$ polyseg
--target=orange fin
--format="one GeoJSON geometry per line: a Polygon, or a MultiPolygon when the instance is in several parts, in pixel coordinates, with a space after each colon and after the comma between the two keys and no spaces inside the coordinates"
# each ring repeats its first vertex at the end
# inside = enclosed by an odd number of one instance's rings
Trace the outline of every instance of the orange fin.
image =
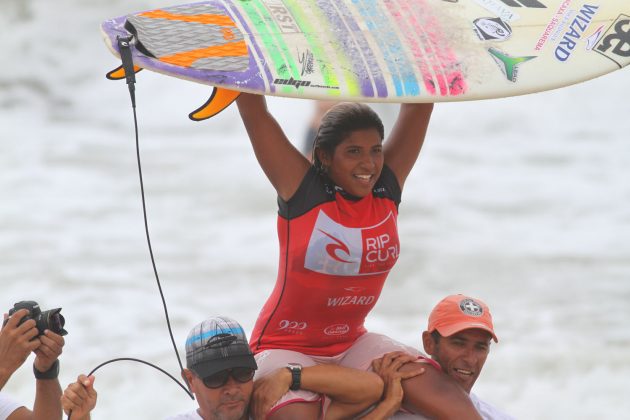
{"type": "MultiPolygon", "coordinates": [[[[106,74],[106,78],[112,80],[118,80],[125,79],[125,72],[122,65],[111,71],[106,74]]],[[[143,69],[139,67],[134,65],[134,73],[137,73],[143,69]]]]}
{"type": "Polygon", "coordinates": [[[216,115],[229,106],[240,94],[240,92],[221,88],[216,88],[216,86],[207,102],[189,114],[189,118],[194,121],[199,121],[207,119],[216,115]]]}

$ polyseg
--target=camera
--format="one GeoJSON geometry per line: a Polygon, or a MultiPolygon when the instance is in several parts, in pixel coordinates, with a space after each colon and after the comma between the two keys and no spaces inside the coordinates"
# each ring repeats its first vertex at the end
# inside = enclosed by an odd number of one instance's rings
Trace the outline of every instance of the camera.
{"type": "MultiPolygon", "coordinates": [[[[9,316],[21,309],[28,309],[29,313],[21,319],[18,325],[30,319],[34,319],[36,322],[36,327],[38,331],[37,337],[43,335],[45,330],[48,329],[55,333],[64,336],[68,332],[64,329],[65,321],[64,317],[60,314],[61,308],[57,308],[44,311],[41,310],[37,302],[33,301],[21,301],[16,303],[15,303],[13,308],[9,310],[9,316]]],[[[8,318],[4,321],[3,326],[7,323],[8,318]]]]}

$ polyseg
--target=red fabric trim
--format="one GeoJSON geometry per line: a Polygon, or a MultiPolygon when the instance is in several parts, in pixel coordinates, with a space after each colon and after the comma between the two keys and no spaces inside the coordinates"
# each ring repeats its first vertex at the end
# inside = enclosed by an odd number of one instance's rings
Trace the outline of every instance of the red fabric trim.
{"type": "Polygon", "coordinates": [[[319,403],[323,408],[323,402],[324,400],[321,395],[320,395],[318,399],[310,401],[300,398],[298,398],[286,401],[273,407],[269,412],[266,417],[267,418],[279,409],[289,404],[300,402],[307,403],[319,403]]]}
{"type": "Polygon", "coordinates": [[[437,369],[441,371],[442,369],[438,362],[430,358],[423,356],[418,356],[418,361],[422,363],[430,364],[431,365],[437,369]]]}

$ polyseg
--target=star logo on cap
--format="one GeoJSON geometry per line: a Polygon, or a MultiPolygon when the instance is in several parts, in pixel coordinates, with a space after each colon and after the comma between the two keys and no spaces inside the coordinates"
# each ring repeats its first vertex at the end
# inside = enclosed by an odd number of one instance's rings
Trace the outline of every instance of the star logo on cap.
{"type": "Polygon", "coordinates": [[[464,314],[477,317],[483,315],[483,308],[478,303],[471,299],[465,299],[460,302],[459,307],[464,314]]]}

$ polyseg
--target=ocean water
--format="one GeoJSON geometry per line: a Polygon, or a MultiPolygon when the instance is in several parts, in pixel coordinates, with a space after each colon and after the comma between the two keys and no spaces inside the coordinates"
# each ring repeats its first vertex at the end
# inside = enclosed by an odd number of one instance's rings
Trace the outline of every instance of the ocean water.
{"type": "MultiPolygon", "coordinates": [[[[626,69],[572,87],[510,99],[437,105],[422,154],[406,184],[399,222],[403,252],[366,326],[417,347],[431,307],[446,294],[466,292],[490,304],[500,342],[494,345],[474,392],[520,419],[627,418],[630,365],[630,71],[626,69]]],[[[17,300],[36,299],[44,309],[62,306],[68,329],[60,379],[63,386],[105,361],[117,357],[136,357],[154,363],[178,377],[178,364],[171,345],[145,239],[130,103],[125,83],[107,81],[103,74],[118,64],[99,38],[100,21],[136,10],[170,4],[154,1],[2,0],[1,4],[0,132],[0,305],[5,313],[17,300]]],[[[191,326],[210,315],[225,314],[238,319],[249,332],[274,282],[277,263],[275,194],[255,160],[234,107],[208,122],[191,123],[186,114],[208,99],[209,88],[142,71],[136,86],[141,152],[151,240],[179,352],[191,326]]],[[[93,419],[158,419],[196,406],[179,387],[162,374],[138,363],[118,362],[98,369],[96,385],[100,398],[93,419]]],[[[309,101],[270,99],[270,105],[290,137],[300,142],[312,105],[309,101]]],[[[4,389],[30,405],[35,390],[28,360],[4,389]]],[[[397,106],[374,105],[390,129],[397,106]]]]}

